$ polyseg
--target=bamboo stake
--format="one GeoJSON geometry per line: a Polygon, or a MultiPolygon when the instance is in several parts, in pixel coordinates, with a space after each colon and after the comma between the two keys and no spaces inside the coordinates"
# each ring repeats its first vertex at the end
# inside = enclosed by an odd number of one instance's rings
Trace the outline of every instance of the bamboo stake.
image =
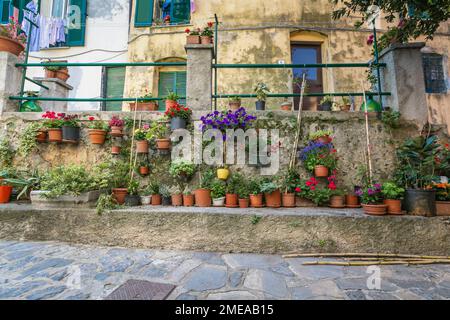
{"type": "Polygon", "coordinates": [[[440,260],[438,259],[434,260],[395,260],[375,261],[369,262],[371,261],[355,261],[351,262],[349,261],[345,262],[335,261],[319,261],[305,262],[301,265],[308,266],[324,265],[345,266],[360,266],[383,265],[418,265],[441,264],[450,264],[450,260],[440,260]]]}
{"type": "Polygon", "coordinates": [[[300,136],[301,126],[301,120],[302,112],[303,100],[306,84],[306,74],[303,74],[302,84],[301,89],[299,104],[297,119],[297,124],[296,137],[293,150],[291,156],[289,168],[291,170],[293,169],[295,165],[300,136]]]}
{"type": "Polygon", "coordinates": [[[130,173],[129,171],[130,177],[130,183],[133,177],[133,170],[132,166],[133,160],[133,150],[135,137],[136,121],[138,104],[138,100],[137,97],[135,103],[135,108],[133,118],[133,127],[131,144],[130,155],[130,173]]]}
{"type": "Polygon", "coordinates": [[[315,257],[336,257],[343,258],[348,257],[379,258],[401,258],[418,259],[422,260],[427,259],[446,259],[444,260],[450,259],[450,256],[432,256],[420,255],[398,254],[392,254],[370,253],[307,253],[305,254],[290,254],[281,256],[284,258],[292,258],[315,257]]]}
{"type": "Polygon", "coordinates": [[[371,149],[370,139],[369,134],[369,120],[368,113],[367,102],[364,85],[362,81],[361,81],[363,92],[364,103],[365,109],[365,117],[366,135],[366,139],[368,156],[369,174],[369,182],[371,185],[372,181],[373,173],[372,168],[371,149]]]}

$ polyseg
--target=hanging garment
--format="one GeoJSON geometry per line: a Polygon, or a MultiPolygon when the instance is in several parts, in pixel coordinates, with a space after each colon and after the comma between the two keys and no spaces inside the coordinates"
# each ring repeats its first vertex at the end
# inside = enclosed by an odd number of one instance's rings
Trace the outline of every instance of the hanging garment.
{"type": "Polygon", "coordinates": [[[195,0],[190,0],[190,9],[191,13],[194,13],[196,10],[195,0]]]}
{"type": "Polygon", "coordinates": [[[163,2],[163,6],[162,8],[163,14],[162,18],[164,19],[166,16],[170,16],[171,6],[171,0],[165,0],[164,4],[163,2]]]}
{"type": "Polygon", "coordinates": [[[49,19],[41,15],[40,18],[39,22],[40,28],[40,48],[43,49],[49,48],[49,19]]]}
{"type": "Polygon", "coordinates": [[[65,20],[61,19],[58,19],[56,26],[56,42],[59,44],[65,44],[66,40],[65,27],[65,20]]]}
{"type": "Polygon", "coordinates": [[[52,18],[50,19],[49,34],[49,45],[52,46],[56,46],[57,42],[57,18],[52,18]]]}
{"type": "Polygon", "coordinates": [[[27,4],[26,8],[30,11],[24,10],[24,17],[21,28],[25,33],[27,35],[30,47],[30,52],[36,52],[40,50],[40,17],[37,11],[37,7],[33,1],[32,1],[27,4]],[[25,17],[27,18],[37,25],[39,26],[37,27],[31,24],[25,17]],[[29,32],[31,29],[31,33],[29,32]]]}

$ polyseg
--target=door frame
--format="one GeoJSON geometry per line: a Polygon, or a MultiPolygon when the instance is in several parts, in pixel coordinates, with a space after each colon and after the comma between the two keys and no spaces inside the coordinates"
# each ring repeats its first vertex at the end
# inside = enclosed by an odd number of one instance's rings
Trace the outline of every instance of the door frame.
{"type": "MultiPolygon", "coordinates": [[[[322,54],[322,50],[323,42],[303,41],[292,41],[290,46],[291,50],[290,55],[291,53],[291,61],[294,65],[294,63],[292,55],[292,48],[297,47],[318,47],[318,55],[319,61],[316,63],[322,63],[323,59],[322,54]]],[[[323,68],[317,68],[319,72],[318,73],[318,81],[321,83],[322,87],[322,94],[323,92],[324,83],[323,80],[323,68]]]]}

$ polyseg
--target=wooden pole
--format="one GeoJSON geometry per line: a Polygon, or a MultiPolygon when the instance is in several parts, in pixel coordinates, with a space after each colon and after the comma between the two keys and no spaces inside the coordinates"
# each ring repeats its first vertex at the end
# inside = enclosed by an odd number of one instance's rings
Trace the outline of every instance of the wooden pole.
{"type": "Polygon", "coordinates": [[[362,257],[367,258],[371,257],[376,258],[399,258],[422,259],[450,259],[450,256],[431,256],[421,255],[399,254],[393,254],[371,253],[307,253],[303,254],[299,253],[300,254],[293,254],[283,255],[283,258],[292,258],[315,257],[337,257],[341,258],[350,257],[362,257]]]}
{"type": "Polygon", "coordinates": [[[297,152],[298,147],[299,143],[301,128],[301,120],[302,112],[303,98],[305,90],[306,84],[306,74],[303,74],[299,104],[297,119],[297,123],[296,136],[293,150],[292,151],[289,168],[291,171],[294,167],[296,162],[297,152]]]}
{"type": "Polygon", "coordinates": [[[368,113],[367,102],[364,85],[362,81],[361,81],[363,92],[364,103],[365,109],[365,118],[366,136],[367,152],[368,156],[369,176],[369,183],[372,184],[373,174],[372,163],[371,152],[371,148],[369,132],[369,118],[368,113]]]}
{"type": "Polygon", "coordinates": [[[135,108],[133,118],[133,126],[131,143],[130,156],[130,160],[129,164],[130,166],[130,173],[129,171],[130,177],[130,183],[133,178],[133,169],[132,165],[133,161],[133,152],[135,136],[136,125],[136,121],[138,104],[138,100],[136,97],[135,104],[135,108]]]}
{"type": "Polygon", "coordinates": [[[345,262],[339,261],[319,261],[305,262],[301,265],[310,266],[324,265],[345,266],[360,266],[383,265],[419,265],[442,264],[450,264],[450,260],[429,259],[425,260],[395,260],[373,261],[354,261],[350,262],[350,261],[345,262]]]}

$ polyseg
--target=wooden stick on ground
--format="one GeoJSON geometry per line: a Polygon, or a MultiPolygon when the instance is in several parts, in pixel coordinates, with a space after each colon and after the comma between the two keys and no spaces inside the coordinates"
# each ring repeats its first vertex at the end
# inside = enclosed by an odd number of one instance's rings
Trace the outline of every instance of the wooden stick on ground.
{"type": "Polygon", "coordinates": [[[398,254],[392,254],[370,253],[308,253],[304,254],[293,254],[283,255],[283,258],[292,258],[315,257],[338,257],[342,258],[349,257],[354,257],[375,258],[399,258],[422,259],[450,259],[450,256],[428,256],[420,255],[398,254]]]}
{"type": "Polygon", "coordinates": [[[383,265],[418,265],[441,264],[450,264],[450,260],[430,259],[424,260],[394,260],[372,261],[317,261],[305,262],[301,265],[308,266],[326,265],[341,266],[360,266],[383,265]]]}

